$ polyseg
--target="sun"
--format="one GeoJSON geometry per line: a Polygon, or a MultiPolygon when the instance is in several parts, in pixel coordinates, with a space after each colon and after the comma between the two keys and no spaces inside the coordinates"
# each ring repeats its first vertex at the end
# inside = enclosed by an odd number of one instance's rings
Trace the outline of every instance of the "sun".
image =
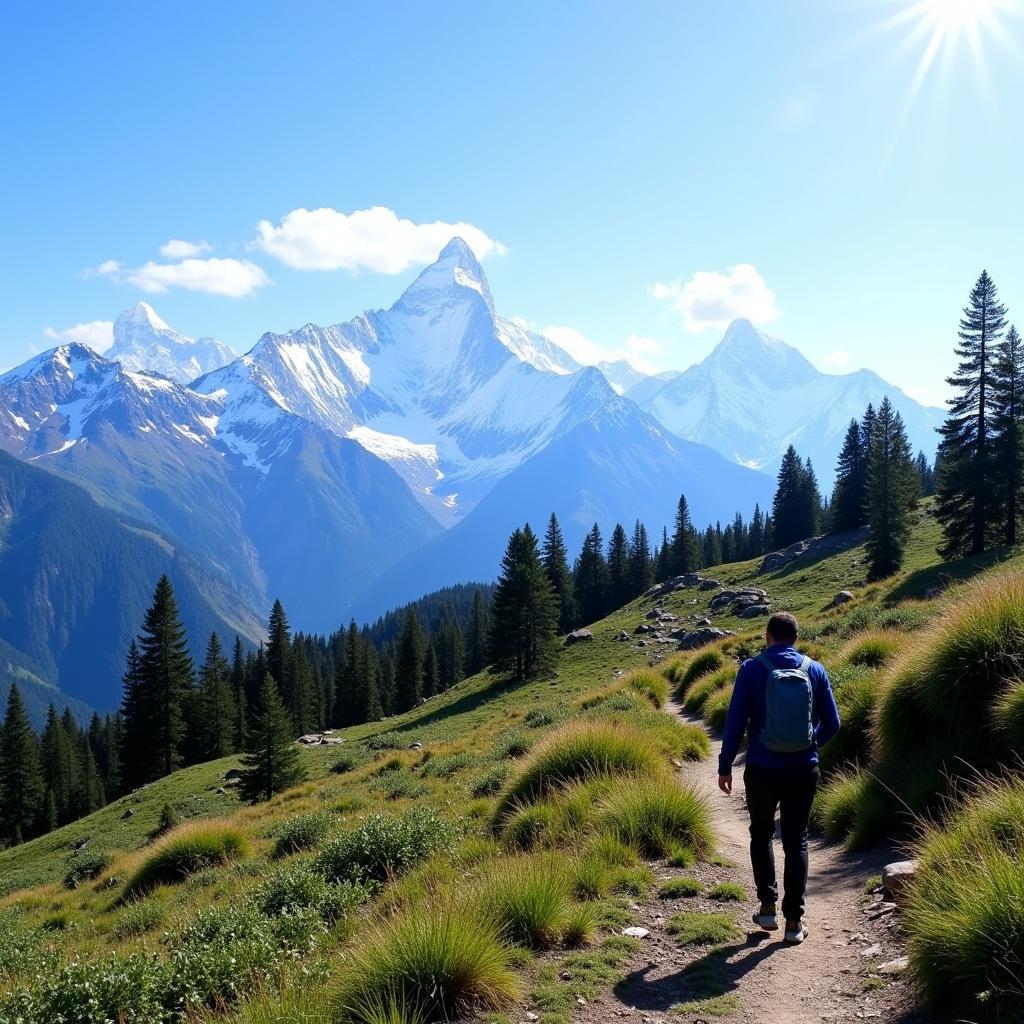
{"type": "Polygon", "coordinates": [[[980,25],[993,18],[1005,4],[998,0],[924,0],[918,5],[923,19],[932,23],[935,30],[943,35],[956,35],[964,31],[972,32],[980,25]]]}

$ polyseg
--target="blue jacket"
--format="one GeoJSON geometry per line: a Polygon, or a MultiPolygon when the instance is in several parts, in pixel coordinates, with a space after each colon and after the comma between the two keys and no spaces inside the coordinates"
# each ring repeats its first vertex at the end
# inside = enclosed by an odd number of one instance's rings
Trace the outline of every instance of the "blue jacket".
{"type": "MultiPolygon", "coordinates": [[[[719,764],[719,775],[730,775],[745,731],[749,728],[746,761],[748,765],[772,768],[809,766],[818,764],[818,749],[835,736],[840,726],[839,715],[828,674],[820,663],[812,661],[809,670],[813,691],[814,742],[809,750],[795,753],[775,753],[761,746],[759,736],[765,717],[765,695],[768,670],[757,658],[742,662],[737,675],[726,722],[719,764]]],[[[779,668],[799,667],[803,656],[793,647],[779,644],[768,647],[765,652],[769,660],[779,668]]]]}

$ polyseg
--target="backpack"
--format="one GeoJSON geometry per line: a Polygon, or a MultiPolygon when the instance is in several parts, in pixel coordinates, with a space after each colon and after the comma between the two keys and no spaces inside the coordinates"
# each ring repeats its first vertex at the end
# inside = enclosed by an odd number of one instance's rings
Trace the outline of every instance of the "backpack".
{"type": "Polygon", "coordinates": [[[757,659],[767,670],[765,698],[765,717],[759,738],[765,749],[777,753],[791,753],[804,752],[812,748],[814,740],[813,703],[813,688],[809,674],[811,659],[805,655],[797,668],[778,668],[762,653],[757,659]]]}

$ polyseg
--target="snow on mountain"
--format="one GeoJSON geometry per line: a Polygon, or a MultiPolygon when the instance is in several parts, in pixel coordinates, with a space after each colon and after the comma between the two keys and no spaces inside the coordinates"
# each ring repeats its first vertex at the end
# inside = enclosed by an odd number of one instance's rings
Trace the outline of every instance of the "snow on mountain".
{"type": "Polygon", "coordinates": [[[447,526],[466,514],[497,481],[614,396],[600,372],[580,366],[547,339],[497,315],[487,280],[469,245],[456,237],[443,249],[436,262],[424,270],[390,309],[369,312],[348,322],[327,327],[310,324],[286,334],[265,334],[247,356],[194,382],[199,392],[224,398],[231,410],[231,431],[252,432],[245,408],[260,409],[249,389],[254,389],[276,404],[340,436],[352,438],[392,466],[436,519],[447,526]],[[247,395],[243,408],[233,395],[247,395]]]}
{"type": "Polygon", "coordinates": [[[201,375],[225,365],[236,358],[236,354],[226,345],[210,337],[191,339],[170,328],[147,303],[140,301],[133,307],[121,313],[113,324],[114,343],[107,353],[108,358],[118,361],[129,370],[155,372],[186,385],[201,375]]]}
{"type": "Polygon", "coordinates": [[[877,406],[886,394],[903,417],[912,447],[932,455],[937,447],[936,429],[945,415],[941,409],[924,407],[868,369],[846,374],[825,374],[816,369],[798,350],[755,329],[747,319],[732,322],[717,347],[700,363],[682,372],[644,380],[628,391],[626,395],[679,436],[708,445],[735,462],[774,473],[785,449],[793,443],[802,457],[810,457],[823,486],[830,487],[843,437],[851,419],[860,418],[869,402],[877,406]]]}

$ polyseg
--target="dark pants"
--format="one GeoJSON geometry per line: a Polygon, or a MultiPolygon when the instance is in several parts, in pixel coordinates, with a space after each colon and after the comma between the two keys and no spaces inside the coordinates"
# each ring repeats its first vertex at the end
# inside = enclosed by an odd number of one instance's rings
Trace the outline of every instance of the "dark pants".
{"type": "Polygon", "coordinates": [[[808,871],[808,820],[819,777],[818,766],[794,768],[770,768],[748,765],[743,773],[750,821],[750,853],[757,895],[762,904],[777,904],[778,894],[773,846],[776,808],[780,810],[781,838],[785,858],[782,912],[787,921],[800,919],[803,914],[808,871]]]}

